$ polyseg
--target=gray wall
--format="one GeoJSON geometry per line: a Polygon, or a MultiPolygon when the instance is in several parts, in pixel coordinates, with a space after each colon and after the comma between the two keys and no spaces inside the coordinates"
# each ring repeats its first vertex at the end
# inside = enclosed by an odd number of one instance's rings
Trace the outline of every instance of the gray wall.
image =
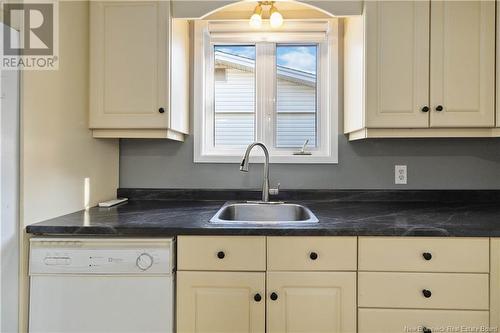
{"type": "MultiPolygon", "coordinates": [[[[500,189],[500,139],[376,139],[353,142],[349,142],[346,136],[339,134],[339,163],[335,165],[305,165],[275,164],[271,166],[271,186],[280,181],[282,188],[305,189],[388,189],[392,188],[409,189],[500,189]],[[394,185],[394,168],[395,164],[408,164],[408,185],[394,185]]],[[[237,188],[254,189],[260,187],[262,176],[262,165],[252,165],[248,174],[240,173],[238,164],[193,164],[193,139],[191,135],[184,143],[172,142],[165,140],[120,140],[120,188],[237,188]]],[[[340,126],[339,133],[343,133],[343,124],[342,109],[340,109],[339,122],[340,126]]]]}
{"type": "MultiPolygon", "coordinates": [[[[377,139],[349,142],[346,136],[339,134],[339,163],[335,165],[303,165],[277,164],[271,165],[271,179],[272,185],[279,181],[283,188],[324,189],[380,189],[397,188],[420,189],[500,189],[500,139],[377,139]],[[408,164],[408,185],[394,185],[394,168],[394,164],[408,164]]],[[[120,187],[135,188],[259,188],[262,177],[262,168],[260,164],[251,165],[249,174],[240,173],[238,164],[217,164],[193,163],[193,139],[191,135],[184,143],[172,142],[165,140],[122,140],[120,146],[120,187]]]]}
{"type": "MultiPolygon", "coordinates": [[[[456,139],[410,140],[390,139],[350,142],[340,134],[339,147],[339,165],[271,165],[271,183],[281,182],[282,188],[323,189],[380,189],[397,188],[420,189],[500,189],[500,139],[456,139]],[[408,164],[408,185],[394,185],[394,164],[408,164]]],[[[159,140],[121,140],[120,173],[120,187],[156,188],[258,188],[261,182],[262,172],[260,165],[252,165],[248,174],[240,173],[237,164],[193,164],[193,144],[191,136],[184,144],[159,140]]]]}

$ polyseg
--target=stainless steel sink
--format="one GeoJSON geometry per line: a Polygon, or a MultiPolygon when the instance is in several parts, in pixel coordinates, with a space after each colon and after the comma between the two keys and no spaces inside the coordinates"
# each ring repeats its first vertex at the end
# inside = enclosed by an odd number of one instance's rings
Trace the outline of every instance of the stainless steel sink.
{"type": "Polygon", "coordinates": [[[214,215],[210,221],[212,223],[230,224],[237,223],[277,224],[298,223],[317,223],[318,219],[309,209],[301,205],[289,203],[273,202],[228,202],[214,215]]]}

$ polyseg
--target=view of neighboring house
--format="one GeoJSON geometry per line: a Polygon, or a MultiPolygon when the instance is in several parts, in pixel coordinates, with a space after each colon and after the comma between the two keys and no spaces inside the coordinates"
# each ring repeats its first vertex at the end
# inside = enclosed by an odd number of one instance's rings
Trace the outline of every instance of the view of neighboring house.
{"type": "MultiPolygon", "coordinates": [[[[228,53],[216,50],[215,55],[215,146],[244,146],[254,141],[255,125],[255,107],[254,103],[255,91],[255,60],[242,56],[228,53]]],[[[305,140],[309,139],[309,146],[315,146],[316,142],[316,75],[312,73],[277,65],[277,84],[276,123],[277,129],[276,146],[284,148],[289,147],[301,147],[305,140]]]]}

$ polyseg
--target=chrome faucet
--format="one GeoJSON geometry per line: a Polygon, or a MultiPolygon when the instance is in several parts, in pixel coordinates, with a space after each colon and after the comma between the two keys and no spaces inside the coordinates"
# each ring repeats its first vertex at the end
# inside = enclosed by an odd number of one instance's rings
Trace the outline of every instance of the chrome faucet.
{"type": "Polygon", "coordinates": [[[240,164],[240,172],[248,172],[249,168],[249,158],[251,150],[256,146],[260,146],[265,154],[264,172],[262,190],[262,202],[269,202],[269,195],[277,195],[279,192],[279,188],[280,184],[274,189],[270,189],[269,176],[269,155],[268,150],[264,144],[259,142],[254,142],[247,147],[245,154],[240,164]]]}

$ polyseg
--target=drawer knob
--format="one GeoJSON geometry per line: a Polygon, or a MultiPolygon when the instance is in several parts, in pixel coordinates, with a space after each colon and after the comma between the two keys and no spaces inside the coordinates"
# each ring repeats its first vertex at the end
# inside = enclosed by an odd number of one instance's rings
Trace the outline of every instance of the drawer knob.
{"type": "Polygon", "coordinates": [[[270,299],[274,301],[275,301],[279,298],[278,297],[277,293],[273,292],[270,294],[270,299]]]}
{"type": "Polygon", "coordinates": [[[166,110],[162,107],[160,108],[159,109],[159,113],[164,113],[165,111],[166,110]]]}
{"type": "Polygon", "coordinates": [[[429,111],[429,107],[427,106],[423,106],[421,109],[422,112],[428,112],[429,111]]]}
{"type": "Polygon", "coordinates": [[[260,294],[258,293],[254,295],[254,299],[256,302],[260,302],[262,298],[260,294]]]}
{"type": "Polygon", "coordinates": [[[424,259],[428,261],[432,259],[432,254],[428,252],[424,252],[422,255],[424,259]]]}
{"type": "Polygon", "coordinates": [[[432,333],[432,330],[426,327],[423,327],[422,330],[423,333],[432,333]]]}
{"type": "Polygon", "coordinates": [[[316,260],[318,258],[318,254],[315,252],[311,252],[310,255],[310,259],[312,260],[316,260]]]}
{"type": "Polygon", "coordinates": [[[421,291],[423,292],[422,293],[425,298],[430,298],[432,296],[432,292],[430,290],[425,289],[421,291]]]}
{"type": "Polygon", "coordinates": [[[225,253],[223,251],[219,251],[217,254],[217,257],[220,259],[224,259],[225,257],[225,253]]]}
{"type": "Polygon", "coordinates": [[[442,111],[444,110],[442,109],[444,109],[442,105],[437,105],[439,106],[436,106],[435,110],[439,112],[442,111]]]}

